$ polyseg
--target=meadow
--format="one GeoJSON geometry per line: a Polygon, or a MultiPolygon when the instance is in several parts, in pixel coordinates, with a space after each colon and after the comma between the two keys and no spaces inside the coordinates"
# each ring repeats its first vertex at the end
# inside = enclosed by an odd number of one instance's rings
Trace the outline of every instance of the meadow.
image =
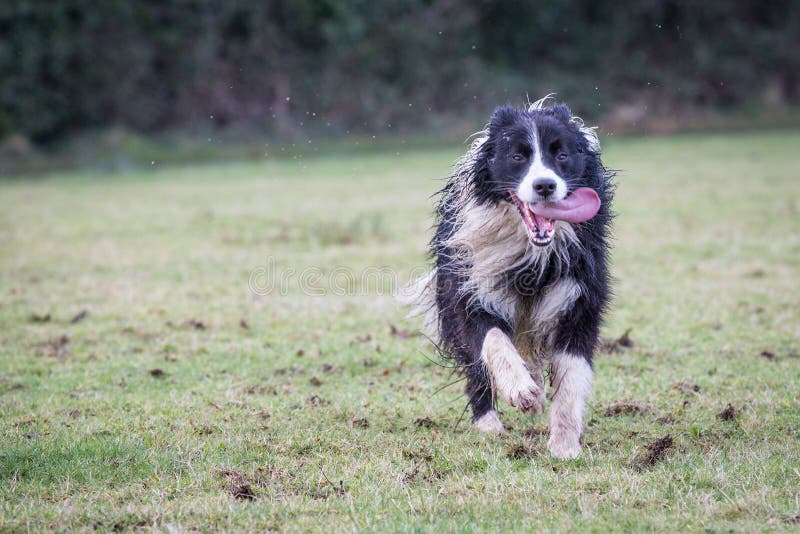
{"type": "Polygon", "coordinates": [[[546,449],[546,418],[526,416],[500,405],[509,434],[491,438],[472,433],[458,377],[437,363],[436,353],[391,295],[393,287],[425,268],[434,193],[464,147],[386,150],[304,158],[150,168],[122,173],[68,172],[0,181],[0,531],[131,530],[426,531],[619,531],[672,530],[797,531],[800,520],[800,130],[622,139],[604,137],[606,165],[619,170],[613,260],[615,299],[604,328],[582,457],[572,461],[555,461],[546,449]]]}

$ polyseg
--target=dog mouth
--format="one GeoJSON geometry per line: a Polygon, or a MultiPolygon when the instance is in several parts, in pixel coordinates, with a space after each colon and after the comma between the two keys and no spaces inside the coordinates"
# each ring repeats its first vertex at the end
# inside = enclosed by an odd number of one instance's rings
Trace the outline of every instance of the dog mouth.
{"type": "Polygon", "coordinates": [[[531,203],[522,201],[513,191],[509,191],[509,195],[520,212],[530,241],[537,246],[546,246],[551,242],[555,233],[555,222],[560,220],[571,223],[578,223],[586,221],[594,217],[599,210],[601,202],[595,190],[583,187],[575,190],[563,200],[555,202],[539,202],[531,203]]]}

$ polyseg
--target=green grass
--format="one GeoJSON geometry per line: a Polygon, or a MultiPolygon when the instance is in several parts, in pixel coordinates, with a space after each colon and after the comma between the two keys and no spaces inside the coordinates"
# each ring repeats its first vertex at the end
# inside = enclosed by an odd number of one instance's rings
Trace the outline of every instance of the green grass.
{"type": "Polygon", "coordinates": [[[425,263],[432,195],[462,148],[319,157],[314,159],[169,168],[118,175],[64,174],[0,183],[0,530],[254,530],[497,531],[564,530],[796,530],[800,521],[800,226],[800,132],[617,140],[608,144],[605,163],[620,170],[613,269],[617,296],[603,334],[612,339],[630,328],[634,347],[596,357],[596,380],[583,455],[576,461],[555,461],[546,452],[543,417],[532,419],[502,407],[509,434],[498,439],[476,435],[460,417],[464,403],[459,384],[437,391],[451,380],[448,370],[434,365],[425,339],[403,335],[418,324],[405,319],[387,291],[393,277],[357,277],[367,269],[391,268],[402,281],[425,263]],[[642,465],[650,443],[669,435],[674,442],[652,465],[642,465]],[[280,289],[264,292],[268,270],[294,273],[280,289]],[[730,402],[739,414],[727,422],[716,417],[730,402]],[[607,414],[619,402],[629,402],[636,413],[607,414]]]}

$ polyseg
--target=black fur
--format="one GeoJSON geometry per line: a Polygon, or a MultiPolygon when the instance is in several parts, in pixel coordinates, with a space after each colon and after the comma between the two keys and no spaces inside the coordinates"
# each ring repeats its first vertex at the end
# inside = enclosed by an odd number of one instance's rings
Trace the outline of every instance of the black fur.
{"type": "Polygon", "coordinates": [[[457,229],[458,210],[464,209],[464,203],[456,201],[464,187],[478,205],[511,202],[508,190],[518,185],[530,167],[531,131],[535,123],[541,142],[543,163],[566,181],[570,192],[579,187],[592,187],[601,199],[601,207],[596,216],[588,221],[573,225],[579,245],[566,244],[569,262],[550,261],[542,271],[530,265],[513,272],[507,272],[493,282],[515,293],[523,309],[531,309],[544,289],[565,277],[571,277],[582,286],[581,297],[561,316],[546,348],[550,351],[563,351],[582,356],[591,364],[602,317],[609,299],[608,244],[611,218],[610,206],[613,196],[612,174],[604,168],[598,152],[593,149],[567,106],[558,104],[540,109],[524,110],[506,106],[495,110],[488,126],[486,139],[466,166],[462,165],[440,193],[435,235],[430,245],[436,268],[435,288],[440,341],[444,356],[454,361],[467,377],[466,391],[476,420],[493,407],[493,396],[489,379],[480,358],[483,339],[488,330],[496,326],[513,338],[515,325],[474,303],[473,296],[463,290],[464,268],[458,255],[448,248],[447,241],[457,229]],[[512,154],[520,151],[529,155],[526,161],[514,161],[512,154]],[[558,161],[555,154],[566,150],[567,161],[558,161]]]}

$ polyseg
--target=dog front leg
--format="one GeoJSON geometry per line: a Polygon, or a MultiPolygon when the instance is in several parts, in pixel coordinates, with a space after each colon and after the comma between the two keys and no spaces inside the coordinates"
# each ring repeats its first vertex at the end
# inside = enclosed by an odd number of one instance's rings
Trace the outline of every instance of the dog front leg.
{"type": "Polygon", "coordinates": [[[562,459],[575,458],[580,454],[581,450],[580,440],[583,433],[586,404],[591,392],[593,373],[591,366],[586,358],[564,352],[558,352],[551,361],[551,388],[550,433],[548,447],[553,456],[562,459]]]}
{"type": "Polygon", "coordinates": [[[545,403],[545,397],[544,390],[533,379],[530,371],[507,335],[498,328],[492,328],[486,333],[481,350],[481,359],[487,370],[495,392],[512,406],[525,412],[538,413],[543,410],[545,403]]]}

